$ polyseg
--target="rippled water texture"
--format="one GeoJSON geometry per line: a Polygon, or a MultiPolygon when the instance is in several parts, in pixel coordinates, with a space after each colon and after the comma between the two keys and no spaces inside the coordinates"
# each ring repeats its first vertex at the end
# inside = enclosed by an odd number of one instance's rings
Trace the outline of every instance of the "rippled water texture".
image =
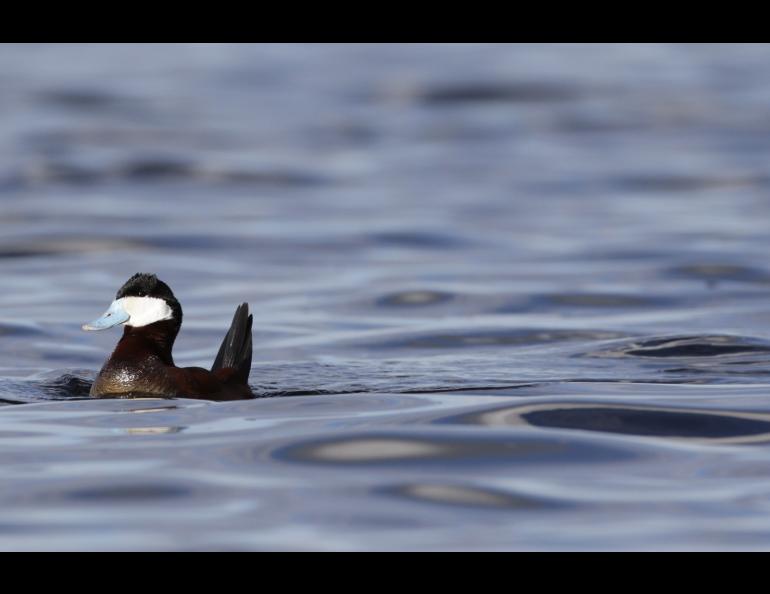
{"type": "Polygon", "coordinates": [[[75,46],[3,45],[0,53],[0,550],[97,550],[770,549],[770,233],[770,45],[487,46],[75,46]],[[257,400],[225,403],[183,399],[88,400],[89,385],[119,333],[83,334],[79,326],[103,312],[121,283],[136,271],[155,272],[173,287],[186,312],[175,355],[178,364],[209,367],[238,302],[249,301],[254,313],[254,363],[250,378],[257,400]]]}

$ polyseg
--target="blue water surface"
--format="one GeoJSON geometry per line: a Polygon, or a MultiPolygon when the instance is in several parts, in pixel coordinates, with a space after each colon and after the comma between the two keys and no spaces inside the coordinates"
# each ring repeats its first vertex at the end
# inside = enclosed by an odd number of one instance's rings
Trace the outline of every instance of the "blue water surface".
{"type": "Polygon", "coordinates": [[[0,550],[770,550],[770,45],[196,45],[0,45],[0,540],[0,550]],[[179,365],[210,366],[237,304],[248,300],[254,313],[253,401],[222,403],[185,399],[90,400],[87,388],[120,334],[81,332],[80,325],[103,313],[120,285],[137,271],[155,272],[173,288],[186,313],[174,356],[179,365]]]}

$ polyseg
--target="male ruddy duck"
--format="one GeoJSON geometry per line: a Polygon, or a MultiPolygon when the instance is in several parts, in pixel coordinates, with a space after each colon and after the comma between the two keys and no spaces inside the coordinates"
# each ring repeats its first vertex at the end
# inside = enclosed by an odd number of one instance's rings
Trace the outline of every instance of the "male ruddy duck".
{"type": "Polygon", "coordinates": [[[136,273],[116,293],[116,298],[102,317],[81,327],[85,330],[103,330],[122,324],[124,332],[113,353],[103,366],[90,391],[92,397],[123,397],[137,395],[196,398],[215,400],[236,400],[254,397],[248,383],[252,354],[252,316],[248,314],[248,304],[244,303],[237,308],[230,328],[223,341],[210,371],[199,367],[180,368],[175,366],[172,356],[172,348],[182,322],[182,308],[169,287],[152,274],[136,273]]]}

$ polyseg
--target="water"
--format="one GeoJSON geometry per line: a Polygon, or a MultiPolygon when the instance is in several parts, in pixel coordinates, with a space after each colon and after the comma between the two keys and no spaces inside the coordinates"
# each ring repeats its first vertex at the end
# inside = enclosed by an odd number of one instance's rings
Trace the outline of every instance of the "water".
{"type": "Polygon", "coordinates": [[[139,550],[769,549],[770,494],[770,234],[770,45],[465,46],[90,46],[0,45],[0,474],[0,550],[139,550]],[[253,401],[220,403],[192,400],[88,400],[88,387],[119,333],[83,334],[79,326],[103,312],[119,286],[136,271],[155,272],[173,288],[186,312],[175,355],[178,364],[209,367],[237,304],[248,300],[254,313],[253,401]]]}

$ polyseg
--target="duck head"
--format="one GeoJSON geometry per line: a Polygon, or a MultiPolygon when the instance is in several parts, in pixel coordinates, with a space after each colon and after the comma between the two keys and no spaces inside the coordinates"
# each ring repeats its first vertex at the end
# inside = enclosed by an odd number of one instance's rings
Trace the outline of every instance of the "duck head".
{"type": "Polygon", "coordinates": [[[82,326],[82,330],[91,331],[105,330],[121,324],[127,328],[142,328],[160,322],[166,322],[177,331],[182,324],[182,308],[167,284],[159,280],[154,274],[136,273],[118,291],[114,300],[104,314],[99,318],[82,326]]]}

